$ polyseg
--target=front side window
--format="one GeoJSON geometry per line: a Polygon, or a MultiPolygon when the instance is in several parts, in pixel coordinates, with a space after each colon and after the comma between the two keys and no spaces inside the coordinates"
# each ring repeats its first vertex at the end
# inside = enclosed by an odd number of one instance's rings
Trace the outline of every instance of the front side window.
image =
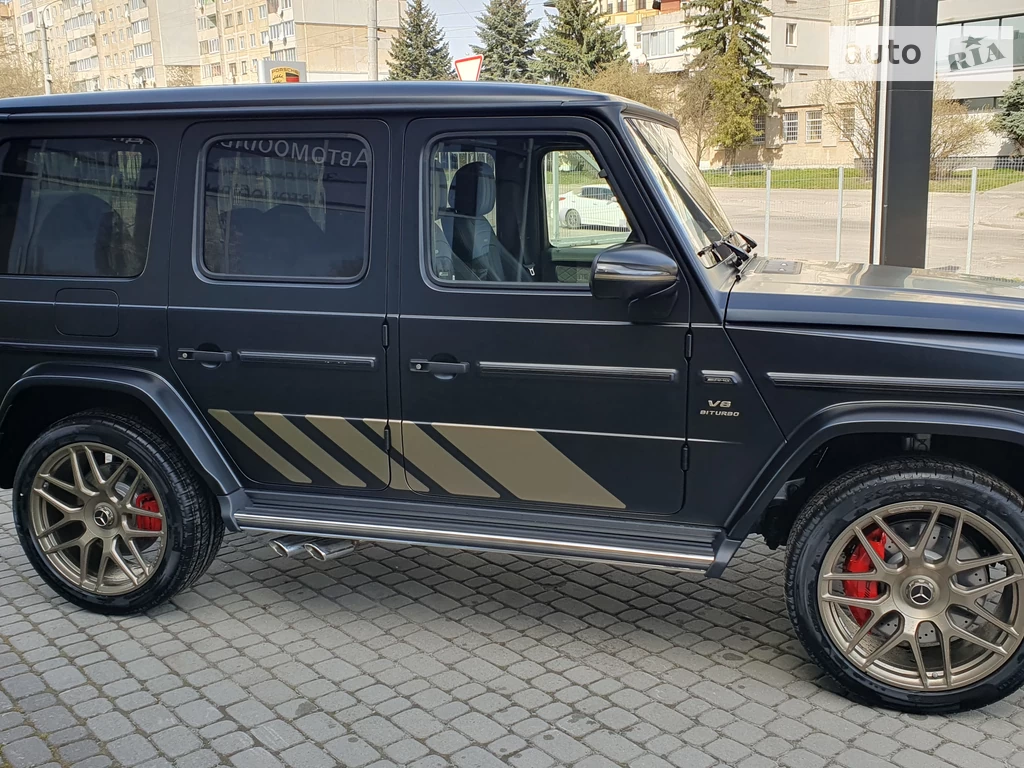
{"type": "Polygon", "coordinates": [[[145,268],[149,245],[157,167],[157,148],[145,138],[108,138],[13,139],[0,146],[0,274],[87,277],[137,277],[145,268]]]}
{"type": "Polygon", "coordinates": [[[367,261],[368,200],[371,160],[369,147],[358,137],[274,137],[223,138],[209,147],[205,160],[203,216],[202,265],[214,277],[316,280],[354,280],[362,274],[367,261]]]}
{"type": "Polygon", "coordinates": [[[433,277],[439,281],[465,283],[588,284],[592,261],[603,249],[636,238],[629,218],[596,156],[582,140],[563,136],[499,136],[446,140],[436,145],[431,153],[428,186],[430,220],[428,224],[429,266],[433,277]]]}

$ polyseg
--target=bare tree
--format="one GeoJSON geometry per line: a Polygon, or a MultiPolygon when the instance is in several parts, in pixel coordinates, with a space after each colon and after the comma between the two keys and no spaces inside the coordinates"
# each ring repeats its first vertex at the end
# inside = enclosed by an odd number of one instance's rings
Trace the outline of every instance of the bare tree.
{"type": "Polygon", "coordinates": [[[629,62],[621,61],[607,66],[594,74],[581,76],[572,81],[573,86],[599,92],[608,93],[632,100],[661,111],[667,111],[671,101],[670,81],[666,76],[653,75],[644,68],[634,68],[629,62]]]}
{"type": "MultiPolygon", "coordinates": [[[[870,159],[874,154],[876,130],[876,116],[875,109],[877,84],[873,82],[824,80],[814,88],[813,99],[822,104],[826,120],[835,133],[842,138],[851,142],[854,152],[860,160],[870,159]]],[[[930,160],[932,177],[940,174],[950,158],[968,156],[977,151],[988,129],[988,122],[970,115],[966,107],[954,98],[952,84],[940,80],[935,86],[931,135],[930,160]]]]}
{"type": "MultiPolygon", "coordinates": [[[[0,98],[6,98],[44,94],[42,64],[37,57],[17,50],[0,51],[0,98]]],[[[73,79],[70,72],[66,68],[51,64],[51,92],[56,93],[67,93],[73,89],[73,79]]]]}
{"type": "Polygon", "coordinates": [[[694,154],[696,162],[700,163],[710,144],[710,138],[715,128],[714,88],[712,78],[708,70],[704,68],[692,68],[679,76],[674,89],[675,102],[672,106],[672,113],[679,120],[682,138],[694,154]]]}

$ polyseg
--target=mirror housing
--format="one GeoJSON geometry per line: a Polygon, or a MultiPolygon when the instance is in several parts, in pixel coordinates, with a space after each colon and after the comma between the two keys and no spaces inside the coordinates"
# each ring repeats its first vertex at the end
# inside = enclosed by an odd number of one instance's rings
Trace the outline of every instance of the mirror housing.
{"type": "Polygon", "coordinates": [[[679,266],[673,258],[653,247],[640,244],[624,244],[607,249],[599,254],[592,266],[590,280],[590,289],[593,296],[599,299],[619,299],[629,303],[629,319],[634,322],[655,322],[665,319],[671,313],[677,297],[679,278],[679,266]]]}

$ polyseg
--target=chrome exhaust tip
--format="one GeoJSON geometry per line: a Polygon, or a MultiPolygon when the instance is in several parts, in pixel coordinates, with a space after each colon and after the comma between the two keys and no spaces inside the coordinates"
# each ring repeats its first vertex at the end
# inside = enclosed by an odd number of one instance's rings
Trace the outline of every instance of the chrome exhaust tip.
{"type": "Polygon", "coordinates": [[[295,557],[307,553],[303,545],[314,540],[312,537],[299,535],[292,535],[270,540],[269,545],[273,552],[281,557],[295,557]]]}
{"type": "Polygon", "coordinates": [[[338,558],[348,554],[354,551],[358,542],[344,539],[322,539],[314,541],[308,542],[303,545],[306,552],[314,559],[321,562],[324,562],[338,558]]]}

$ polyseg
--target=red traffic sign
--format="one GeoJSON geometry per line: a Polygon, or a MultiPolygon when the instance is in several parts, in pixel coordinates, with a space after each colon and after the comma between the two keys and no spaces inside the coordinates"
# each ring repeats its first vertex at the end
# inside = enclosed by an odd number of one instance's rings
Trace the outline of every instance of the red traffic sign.
{"type": "Polygon", "coordinates": [[[483,62],[483,55],[477,55],[455,60],[454,62],[455,70],[460,81],[479,81],[483,62]]]}

